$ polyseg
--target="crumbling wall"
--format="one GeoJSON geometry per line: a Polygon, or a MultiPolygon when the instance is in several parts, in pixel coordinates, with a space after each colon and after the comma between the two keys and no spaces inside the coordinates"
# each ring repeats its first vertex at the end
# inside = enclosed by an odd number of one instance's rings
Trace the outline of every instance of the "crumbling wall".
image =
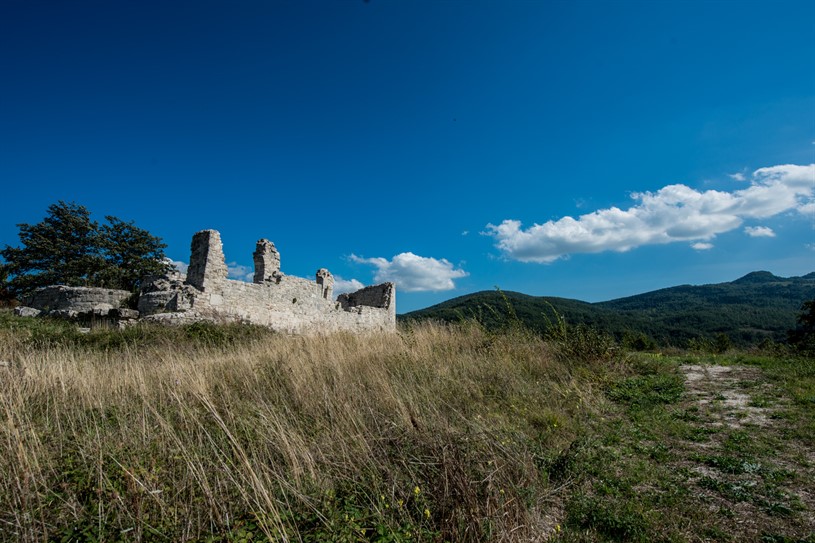
{"type": "Polygon", "coordinates": [[[30,307],[42,311],[52,311],[67,310],[79,312],[84,312],[96,310],[108,310],[121,307],[123,302],[132,295],[129,291],[91,287],[73,287],[61,285],[56,285],[38,288],[21,300],[24,306],[30,307]]]}
{"type": "Polygon", "coordinates": [[[174,322],[184,322],[202,320],[247,322],[266,326],[289,333],[307,333],[336,331],[395,330],[395,286],[391,283],[369,287],[351,295],[344,295],[343,302],[333,300],[333,277],[327,269],[321,268],[316,272],[314,281],[283,274],[280,270],[280,254],[272,242],[264,239],[258,240],[253,257],[255,265],[254,284],[228,279],[220,235],[216,230],[205,230],[194,235],[191,246],[190,264],[185,281],[180,276],[155,279],[145,283],[138,308],[147,319],[174,322]]]}
{"type": "Polygon", "coordinates": [[[73,287],[61,285],[53,285],[36,289],[22,299],[23,305],[15,309],[15,313],[20,316],[45,316],[70,319],[89,326],[104,325],[114,325],[123,326],[134,321],[139,315],[138,311],[121,306],[133,295],[130,291],[92,287],[73,287]]]}
{"type": "Polygon", "coordinates": [[[275,246],[270,240],[262,239],[257,242],[255,251],[253,254],[253,259],[255,269],[253,283],[276,282],[281,275],[280,270],[280,255],[275,246]]]}
{"type": "Polygon", "coordinates": [[[369,286],[352,293],[341,294],[337,300],[344,309],[351,312],[354,308],[365,307],[372,307],[386,309],[392,313],[392,317],[395,322],[395,289],[393,283],[385,283],[377,285],[369,286]]]}
{"type": "Polygon", "coordinates": [[[264,239],[258,240],[254,254],[255,270],[253,283],[229,280],[220,235],[216,230],[203,230],[192,237],[189,268],[186,277],[175,271],[162,276],[143,278],[138,304],[138,311],[121,307],[131,293],[127,291],[97,288],[54,286],[37,289],[24,301],[25,306],[16,309],[19,315],[34,316],[41,314],[70,318],[80,321],[107,322],[123,325],[139,317],[149,320],[168,323],[185,323],[205,320],[219,322],[244,322],[262,325],[287,333],[312,333],[337,331],[394,330],[396,325],[395,300],[395,285],[388,283],[364,288],[354,293],[340,295],[337,301],[332,300],[334,280],[330,271],[324,268],[317,270],[314,281],[282,274],[280,254],[272,242],[264,239]]]}

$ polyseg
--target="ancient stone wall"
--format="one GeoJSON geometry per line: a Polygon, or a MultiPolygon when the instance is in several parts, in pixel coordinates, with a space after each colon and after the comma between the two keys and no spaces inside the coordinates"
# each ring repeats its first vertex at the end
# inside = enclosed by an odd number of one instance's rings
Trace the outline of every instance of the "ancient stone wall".
{"type": "Polygon", "coordinates": [[[133,322],[139,315],[138,311],[123,307],[126,300],[132,296],[130,291],[92,287],[74,287],[59,285],[38,288],[21,300],[23,305],[14,309],[17,315],[30,317],[45,316],[69,319],[90,326],[123,326],[133,322]]]}
{"type": "Polygon", "coordinates": [[[96,310],[120,308],[124,301],[131,296],[130,292],[123,290],[109,289],[90,287],[74,287],[59,285],[38,288],[21,300],[24,306],[30,307],[42,311],[52,311],[67,310],[79,312],[86,312],[96,310]]]}
{"type": "Polygon", "coordinates": [[[216,230],[204,230],[193,235],[188,273],[185,277],[177,272],[157,277],[144,278],[138,302],[138,311],[121,307],[131,292],[109,289],[59,286],[44,287],[33,292],[16,313],[23,316],[48,315],[69,318],[80,321],[105,322],[121,325],[138,318],[167,323],[185,323],[205,320],[219,322],[244,322],[267,326],[287,333],[314,333],[338,331],[394,330],[396,325],[395,300],[395,286],[391,282],[368,287],[333,300],[334,277],[325,267],[317,270],[314,281],[283,274],[280,270],[280,254],[273,243],[264,239],[258,241],[253,255],[255,266],[254,283],[229,280],[220,235],[216,230]]]}
{"type": "Polygon", "coordinates": [[[194,235],[191,247],[190,263],[186,281],[179,276],[156,278],[145,282],[139,303],[139,311],[150,320],[181,322],[201,320],[248,322],[291,333],[307,333],[336,331],[395,330],[395,286],[391,283],[369,287],[351,295],[345,295],[342,302],[333,300],[333,277],[327,269],[322,268],[317,271],[314,281],[283,274],[280,270],[280,254],[271,241],[260,239],[253,254],[255,265],[254,284],[228,279],[219,232],[212,230],[205,230],[194,235]]]}

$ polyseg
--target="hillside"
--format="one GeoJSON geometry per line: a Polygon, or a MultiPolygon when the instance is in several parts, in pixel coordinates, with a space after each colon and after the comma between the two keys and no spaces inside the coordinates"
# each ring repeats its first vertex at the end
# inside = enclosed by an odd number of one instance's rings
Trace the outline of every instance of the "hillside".
{"type": "Polygon", "coordinates": [[[609,301],[594,303],[554,297],[536,297],[514,292],[483,291],[455,298],[436,305],[399,316],[402,321],[430,319],[453,321],[474,317],[492,326],[506,321],[510,304],[520,320],[535,330],[544,330],[554,316],[553,310],[564,316],[569,323],[593,325],[619,337],[629,332],[645,334],[663,344],[681,345],[695,337],[711,337],[725,332],[737,346],[755,344],[766,338],[783,341],[787,331],[795,326],[795,320],[803,301],[815,298],[815,272],[801,277],[782,278],[765,271],[749,273],[733,282],[705,285],[682,285],[609,301]]]}

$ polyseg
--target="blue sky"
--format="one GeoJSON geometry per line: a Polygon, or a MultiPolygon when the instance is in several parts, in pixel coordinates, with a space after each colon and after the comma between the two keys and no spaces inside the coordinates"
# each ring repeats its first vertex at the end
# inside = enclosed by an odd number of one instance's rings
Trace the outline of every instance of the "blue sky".
{"type": "Polygon", "coordinates": [[[598,302],[673,285],[730,281],[757,269],[791,277],[815,270],[815,1],[661,2],[446,1],[207,2],[3,0],[0,4],[0,183],[4,203],[0,223],[0,244],[18,245],[16,224],[40,222],[48,205],[62,199],[87,206],[98,220],[113,214],[163,237],[172,260],[187,262],[192,233],[205,228],[219,229],[234,278],[250,273],[255,240],[270,238],[282,254],[282,272],[310,278],[325,266],[346,286],[396,280],[400,313],[475,291],[495,288],[598,302]]]}

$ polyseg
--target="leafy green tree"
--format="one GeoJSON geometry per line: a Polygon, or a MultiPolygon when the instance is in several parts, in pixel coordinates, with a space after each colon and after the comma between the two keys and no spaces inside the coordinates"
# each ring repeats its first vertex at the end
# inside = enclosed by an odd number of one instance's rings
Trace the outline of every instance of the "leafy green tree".
{"type": "Polygon", "coordinates": [[[56,284],[75,286],[84,286],[90,284],[90,280],[104,265],[98,250],[98,224],[90,219],[90,213],[84,206],[61,201],[48,207],[48,216],[41,222],[33,225],[24,223],[18,224],[21,247],[6,246],[0,253],[7,264],[10,275],[9,286],[12,292],[17,295],[30,291],[37,287],[56,284]]]}
{"type": "Polygon", "coordinates": [[[160,239],[135,226],[110,216],[106,217],[108,224],[101,226],[91,219],[88,209],[80,205],[60,201],[49,206],[46,218],[38,224],[18,224],[21,247],[6,246],[0,253],[9,277],[7,284],[12,295],[18,297],[38,287],[57,284],[73,286],[98,286],[136,290],[141,276],[162,272],[170,267],[164,260],[163,245],[160,239]]]}
{"type": "Polygon", "coordinates": [[[807,354],[815,354],[815,299],[802,303],[801,312],[797,318],[798,325],[795,329],[790,331],[788,335],[789,342],[798,350],[807,354]]]}
{"type": "Polygon", "coordinates": [[[8,266],[4,264],[0,263],[0,307],[11,305],[14,303],[14,297],[12,294],[8,284],[9,274],[8,266]]]}
{"type": "Polygon", "coordinates": [[[159,275],[169,270],[170,265],[166,262],[163,250],[167,246],[157,237],[153,236],[147,231],[138,227],[132,222],[125,222],[113,216],[106,216],[107,224],[101,226],[99,244],[106,264],[94,279],[94,283],[106,287],[133,290],[138,287],[142,278],[151,275],[159,275]]]}

